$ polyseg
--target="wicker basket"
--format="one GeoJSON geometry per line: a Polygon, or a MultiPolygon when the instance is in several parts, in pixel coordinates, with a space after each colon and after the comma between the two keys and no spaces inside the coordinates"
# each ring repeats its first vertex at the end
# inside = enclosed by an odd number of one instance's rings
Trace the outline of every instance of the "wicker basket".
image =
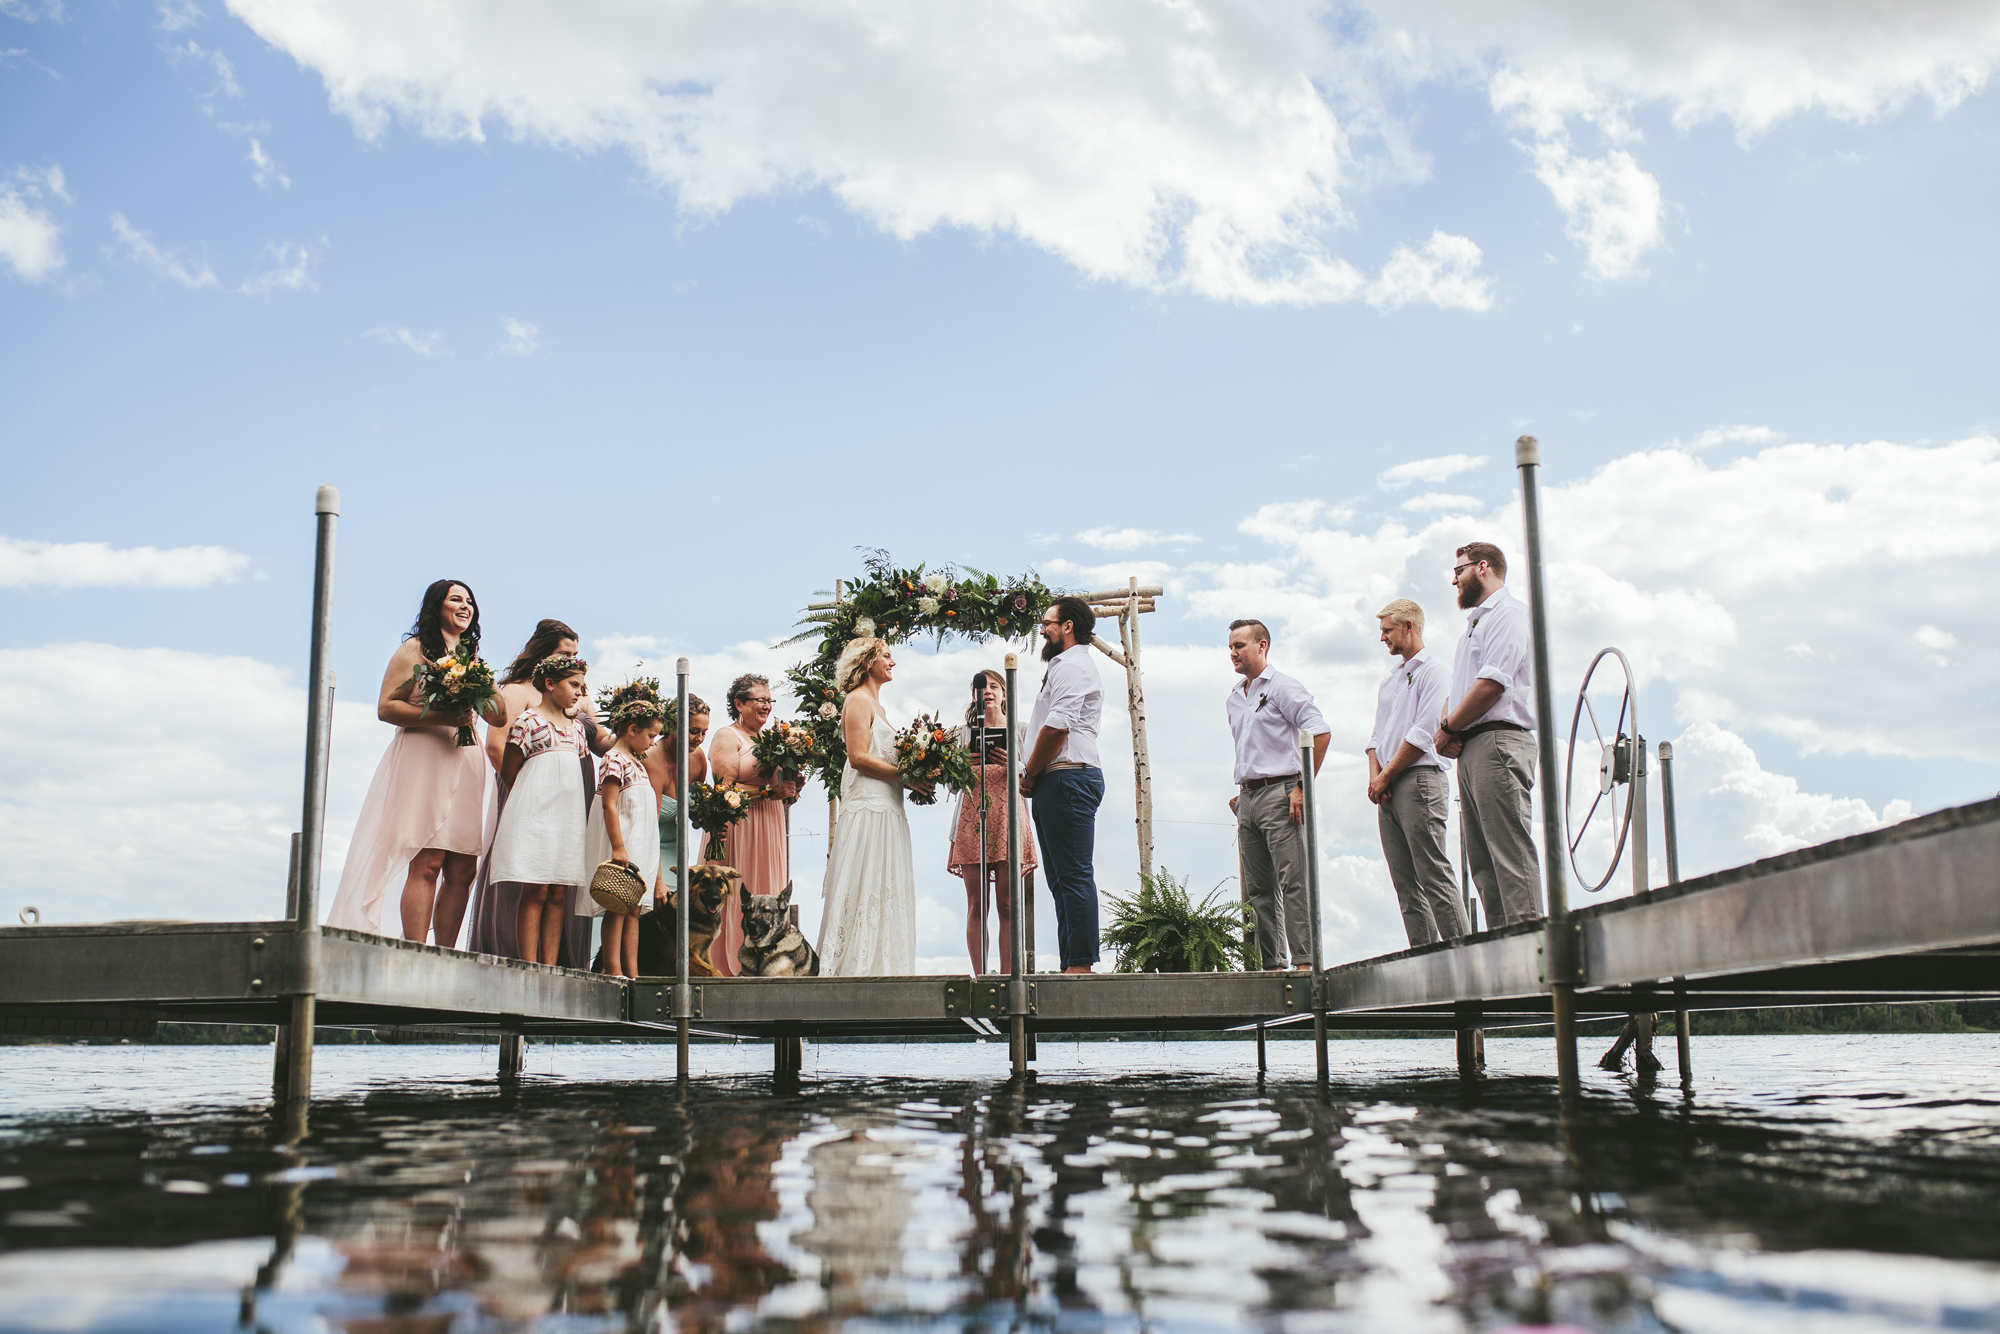
{"type": "Polygon", "coordinates": [[[625,865],[612,861],[604,861],[597,867],[589,887],[592,898],[609,912],[624,915],[635,912],[647,888],[635,871],[625,865]]]}

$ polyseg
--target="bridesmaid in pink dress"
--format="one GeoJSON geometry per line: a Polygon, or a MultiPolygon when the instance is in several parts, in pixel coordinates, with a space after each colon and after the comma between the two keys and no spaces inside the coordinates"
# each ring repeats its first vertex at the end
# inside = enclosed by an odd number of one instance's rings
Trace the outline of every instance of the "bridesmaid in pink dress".
{"type": "MultiPolygon", "coordinates": [[[[771,787],[769,797],[753,802],[748,816],[729,827],[719,859],[741,871],[744,885],[753,894],[779,895],[789,881],[786,832],[786,808],[799,795],[796,782],[771,787]]],[[[731,684],[726,703],[733,722],[719,730],[710,741],[710,762],[716,783],[738,782],[751,787],[768,787],[768,774],[756,768],[750,737],[768,723],[775,705],[767,677],[746,673],[731,684]]],[[[720,926],[709,956],[719,974],[736,976],[743,936],[738,895],[725,897],[720,926]]]]}
{"type": "MultiPolygon", "coordinates": [[[[396,890],[402,938],[422,942],[435,935],[435,944],[456,947],[480,853],[485,848],[488,768],[481,747],[456,745],[456,727],[472,722],[471,715],[435,716],[415,701],[411,679],[420,657],[435,660],[456,649],[462,637],[479,635],[478,606],[470,588],[461,582],[441,579],[426,590],[415,625],[387,666],[378,700],[378,719],[398,728],[377,769],[361,809],[327,925],[383,935],[383,901],[396,890]]],[[[488,725],[505,719],[497,702],[488,725]]]]}

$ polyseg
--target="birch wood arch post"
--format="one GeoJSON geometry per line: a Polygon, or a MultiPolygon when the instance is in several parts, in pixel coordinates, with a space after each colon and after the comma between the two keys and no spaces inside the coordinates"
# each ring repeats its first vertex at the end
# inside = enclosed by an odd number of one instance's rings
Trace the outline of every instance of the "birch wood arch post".
{"type": "MultiPolygon", "coordinates": [[[[951,566],[895,568],[884,551],[864,551],[868,579],[836,579],[830,601],[810,602],[799,624],[807,628],[790,642],[820,640],[816,655],[786,672],[808,727],[813,728],[825,762],[818,772],[829,794],[828,847],[830,851],[838,817],[839,775],[846,756],[837,718],[844,698],[832,674],[842,646],[858,635],[875,635],[893,644],[930,633],[941,641],[957,635],[976,643],[989,638],[1032,643],[1042,612],[1064,592],[1047,587],[1034,572],[1003,578],[967,568],[964,577],[954,578],[951,566]]],[[[1141,585],[1131,576],[1126,588],[1080,595],[1098,619],[1118,621],[1120,642],[1117,646],[1094,634],[1093,647],[1124,669],[1132,730],[1135,783],[1135,827],[1141,874],[1153,874],[1153,828],[1151,778],[1142,683],[1139,615],[1154,610],[1163,588],[1141,585]]]]}

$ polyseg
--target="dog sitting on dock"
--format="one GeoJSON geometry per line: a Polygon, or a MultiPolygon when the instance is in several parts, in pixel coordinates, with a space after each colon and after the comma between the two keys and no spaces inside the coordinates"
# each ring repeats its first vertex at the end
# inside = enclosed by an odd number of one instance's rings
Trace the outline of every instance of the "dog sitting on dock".
{"type": "Polygon", "coordinates": [[[739,888],[744,939],[739,952],[739,975],[747,977],[782,977],[815,976],[819,975],[820,959],[793,920],[791,904],[792,886],[789,882],[779,895],[754,895],[746,885],[739,888]]]}
{"type": "MultiPolygon", "coordinates": [[[[695,889],[689,905],[689,930],[690,978],[717,976],[710,960],[710,947],[720,925],[720,907],[732,881],[740,878],[742,873],[726,865],[704,864],[689,867],[689,878],[695,889]]],[[[650,977],[672,977],[677,973],[673,960],[676,902],[672,894],[664,894],[657,908],[640,919],[639,974],[650,977]]]]}

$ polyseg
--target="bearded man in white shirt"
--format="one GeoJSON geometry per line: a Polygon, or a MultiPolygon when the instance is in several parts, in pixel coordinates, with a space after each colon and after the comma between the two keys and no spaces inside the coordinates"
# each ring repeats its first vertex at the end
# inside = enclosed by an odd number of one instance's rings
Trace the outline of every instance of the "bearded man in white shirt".
{"type": "Polygon", "coordinates": [[[1505,589],[1506,559],[1498,546],[1476,541],[1459,548],[1452,578],[1461,608],[1468,610],[1466,634],[1458,641],[1447,713],[1433,737],[1439,756],[1457,760],[1468,867],[1492,928],[1541,917],[1540,866],[1532,835],[1531,801],[1537,758],[1532,630],[1526,606],[1505,589]]]}
{"type": "Polygon", "coordinates": [[[1043,657],[1048,666],[1029,723],[1030,752],[1021,770],[1020,792],[1031,799],[1043,873],[1055,903],[1061,966],[1065,973],[1089,973],[1100,957],[1099,904],[1094,878],[1094,822],[1105,791],[1097,744],[1102,708],[1101,680],[1091,655],[1095,616],[1083,599],[1067,596],[1057,599],[1042,617],[1043,657]]]}
{"type": "Polygon", "coordinates": [[[1451,761],[1437,754],[1431,719],[1442,718],[1449,687],[1448,673],[1423,642],[1424,612],[1416,602],[1399,598],[1378,611],[1382,643],[1401,660],[1380,685],[1374,726],[1366,756],[1368,768],[1367,796],[1378,808],[1378,831],[1410,945],[1419,946],[1465,934],[1446,844],[1451,761]]]}

